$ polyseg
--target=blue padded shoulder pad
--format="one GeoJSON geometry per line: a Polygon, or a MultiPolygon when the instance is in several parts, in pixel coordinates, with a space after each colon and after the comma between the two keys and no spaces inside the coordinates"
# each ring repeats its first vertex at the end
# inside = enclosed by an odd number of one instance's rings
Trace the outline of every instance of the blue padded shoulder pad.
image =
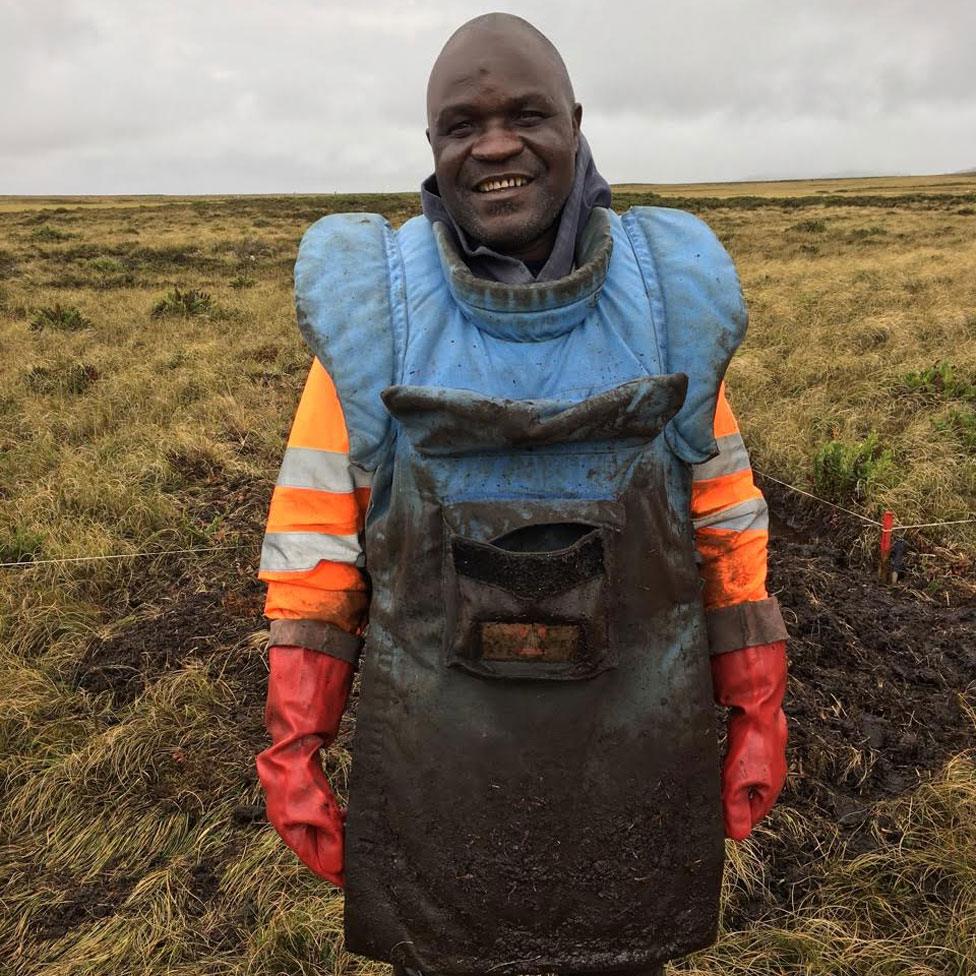
{"type": "Polygon", "coordinates": [[[295,299],[299,327],[310,349],[329,373],[337,389],[349,435],[351,461],[367,470],[374,470],[390,433],[391,419],[379,396],[381,391],[395,382],[395,318],[403,317],[402,274],[395,235],[388,222],[378,214],[331,214],[315,222],[302,237],[295,266],[295,299]]]}
{"type": "Polygon", "coordinates": [[[727,252],[707,224],[688,212],[668,208],[636,207],[621,218],[641,265],[659,341],[667,356],[664,372],[687,374],[689,382],[685,404],[664,432],[673,451],[687,463],[702,463],[718,452],[713,433],[714,414],[718,389],[733,354],[746,335],[747,314],[737,273],[727,252]]]}

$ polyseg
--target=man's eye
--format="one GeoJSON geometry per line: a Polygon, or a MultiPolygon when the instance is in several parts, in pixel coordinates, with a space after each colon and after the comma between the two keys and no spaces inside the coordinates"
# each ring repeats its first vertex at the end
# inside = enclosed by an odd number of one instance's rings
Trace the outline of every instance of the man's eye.
{"type": "Polygon", "coordinates": [[[529,110],[524,110],[518,113],[518,120],[521,122],[530,123],[530,124],[543,120],[544,116],[542,112],[529,110]]]}
{"type": "Polygon", "coordinates": [[[472,127],[472,122],[464,120],[466,121],[458,121],[450,124],[447,131],[449,135],[463,135],[469,133],[472,127]]]}

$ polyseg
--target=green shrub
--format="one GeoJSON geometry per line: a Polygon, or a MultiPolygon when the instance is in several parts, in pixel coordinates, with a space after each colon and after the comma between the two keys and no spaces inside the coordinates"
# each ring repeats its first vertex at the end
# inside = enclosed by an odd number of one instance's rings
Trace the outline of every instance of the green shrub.
{"type": "Polygon", "coordinates": [[[941,362],[924,369],[907,373],[903,376],[902,381],[905,390],[911,393],[939,399],[955,399],[976,401],[976,385],[970,377],[960,377],[951,363],[941,362]]]}
{"type": "Polygon", "coordinates": [[[210,294],[196,289],[182,290],[178,287],[175,287],[155,304],[151,313],[153,317],[173,316],[178,317],[193,317],[213,314],[216,310],[216,306],[210,294]]]}
{"type": "Polygon", "coordinates": [[[871,497],[875,489],[886,485],[894,471],[893,451],[880,445],[877,433],[872,432],[862,441],[851,443],[834,440],[822,446],[814,457],[813,465],[815,490],[821,497],[834,502],[865,502],[871,497]]]}
{"type": "Polygon", "coordinates": [[[53,306],[37,309],[31,317],[30,325],[31,331],[40,331],[46,328],[62,331],[78,331],[92,327],[92,322],[87,318],[75,307],[66,307],[58,303],[53,306]]]}
{"type": "Polygon", "coordinates": [[[957,438],[963,447],[970,451],[976,451],[976,411],[968,408],[953,408],[945,418],[936,422],[936,426],[940,431],[952,434],[957,438]]]}
{"type": "Polygon", "coordinates": [[[230,280],[230,286],[236,290],[246,289],[252,287],[256,284],[255,278],[249,272],[246,268],[230,280]]]}
{"type": "Polygon", "coordinates": [[[93,270],[103,273],[116,273],[124,271],[125,267],[122,262],[115,258],[107,256],[101,256],[91,260],[90,265],[93,270]]]}

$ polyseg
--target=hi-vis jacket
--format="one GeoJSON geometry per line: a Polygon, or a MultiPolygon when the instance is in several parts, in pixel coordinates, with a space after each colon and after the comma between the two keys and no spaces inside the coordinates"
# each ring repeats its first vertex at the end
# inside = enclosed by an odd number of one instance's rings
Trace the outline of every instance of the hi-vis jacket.
{"type": "MultiPolygon", "coordinates": [[[[296,412],[269,511],[259,574],[267,586],[265,613],[272,622],[272,643],[318,647],[335,638],[333,627],[352,635],[360,635],[368,622],[369,596],[362,537],[371,491],[371,474],[350,462],[348,429],[333,381],[318,359],[314,359],[296,412]]],[[[766,587],[768,528],[768,508],[753,478],[749,457],[722,383],[718,393],[712,426],[718,455],[692,467],[691,514],[712,654],[778,639],[784,635],[778,611],[769,603],[766,587]]]]}
{"type": "MultiPolygon", "coordinates": [[[[267,584],[265,615],[273,621],[304,621],[312,625],[304,628],[273,626],[273,643],[306,645],[297,634],[320,645],[325,633],[315,623],[331,624],[352,635],[360,634],[368,621],[369,591],[363,571],[365,560],[361,537],[370,497],[370,475],[349,463],[348,432],[332,380],[317,359],[313,361],[292,425],[285,455],[271,501],[259,575],[267,584]]],[[[782,638],[777,621],[767,622],[766,586],[768,526],[767,504],[754,482],[748,454],[723,385],[717,399],[713,429],[719,455],[692,468],[691,510],[712,654],[782,638]]]]}
{"type": "Polygon", "coordinates": [[[709,943],[716,932],[724,850],[709,655],[786,637],[778,610],[764,584],[767,513],[720,385],[730,358],[745,332],[745,312],[732,263],[706,225],[679,211],[641,207],[622,216],[597,207],[586,226],[573,273],[555,282],[510,286],[473,277],[441,226],[416,217],[396,232],[375,214],[326,217],[305,234],[295,269],[299,323],[316,358],[275,491],[262,560],[276,644],[299,644],[355,661],[369,612],[346,828],[345,945],[354,952],[423,971],[466,974],[636,972],[709,943]]]}

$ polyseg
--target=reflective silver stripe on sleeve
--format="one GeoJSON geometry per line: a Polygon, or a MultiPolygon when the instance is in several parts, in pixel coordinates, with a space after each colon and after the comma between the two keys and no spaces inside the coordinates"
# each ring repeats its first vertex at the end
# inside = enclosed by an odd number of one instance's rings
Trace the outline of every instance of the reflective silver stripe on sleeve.
{"type": "Polygon", "coordinates": [[[321,559],[360,566],[365,565],[365,557],[357,534],[335,535],[324,533],[302,532],[265,533],[262,549],[260,571],[277,572],[293,572],[312,570],[321,559]]]}
{"type": "Polygon", "coordinates": [[[720,453],[715,457],[701,464],[693,465],[692,474],[694,481],[702,481],[716,478],[735,473],[750,468],[749,456],[741,435],[738,432],[720,437],[716,441],[720,453]]]}
{"type": "Polygon", "coordinates": [[[768,509],[765,501],[762,497],[746,500],[728,508],[722,509],[708,515],[693,519],[693,525],[696,530],[704,528],[720,528],[726,530],[739,532],[749,530],[768,530],[768,509]]]}
{"type": "Polygon", "coordinates": [[[371,478],[369,473],[350,464],[347,453],[289,446],[285,452],[277,481],[278,486],[313,489],[337,493],[348,493],[357,488],[370,486],[371,478]]]}

